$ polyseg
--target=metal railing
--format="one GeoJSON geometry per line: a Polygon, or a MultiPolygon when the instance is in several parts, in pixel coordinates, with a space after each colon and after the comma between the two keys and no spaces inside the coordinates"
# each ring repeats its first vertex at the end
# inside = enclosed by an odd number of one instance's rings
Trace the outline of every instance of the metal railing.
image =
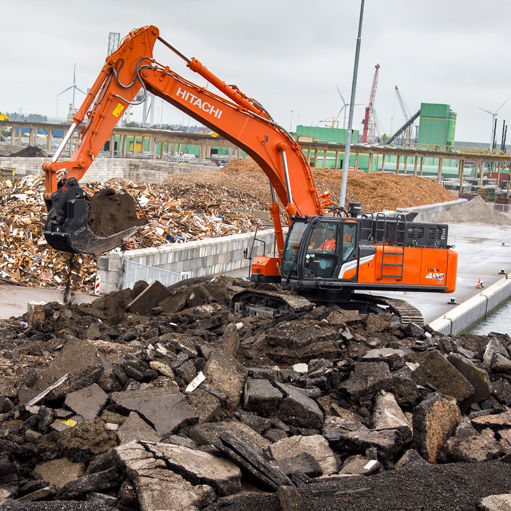
{"type": "Polygon", "coordinates": [[[136,282],[141,280],[150,284],[151,283],[157,280],[165,286],[171,285],[190,277],[189,272],[174,272],[134,262],[124,257],[123,262],[123,269],[121,285],[120,289],[132,288],[136,282]]]}

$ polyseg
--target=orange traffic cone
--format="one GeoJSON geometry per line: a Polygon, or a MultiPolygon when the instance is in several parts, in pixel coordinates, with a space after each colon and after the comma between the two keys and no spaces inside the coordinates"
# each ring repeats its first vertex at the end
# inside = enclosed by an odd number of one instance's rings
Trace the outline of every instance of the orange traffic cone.
{"type": "Polygon", "coordinates": [[[478,282],[476,288],[483,288],[484,286],[484,285],[480,278],[479,277],[478,282]]]}

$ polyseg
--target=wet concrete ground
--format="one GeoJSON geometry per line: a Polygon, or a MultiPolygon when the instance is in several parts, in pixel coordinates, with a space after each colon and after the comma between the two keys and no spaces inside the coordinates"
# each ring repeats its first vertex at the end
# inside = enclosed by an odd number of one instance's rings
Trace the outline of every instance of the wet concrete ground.
{"type": "MultiPolygon", "coordinates": [[[[27,304],[30,302],[40,302],[63,301],[63,291],[56,289],[18,286],[7,284],[0,284],[0,319],[5,319],[13,316],[17,317],[27,312],[27,304]]],[[[93,301],[97,296],[89,295],[82,293],[77,293],[73,296],[76,303],[89,302],[93,301]]]]}

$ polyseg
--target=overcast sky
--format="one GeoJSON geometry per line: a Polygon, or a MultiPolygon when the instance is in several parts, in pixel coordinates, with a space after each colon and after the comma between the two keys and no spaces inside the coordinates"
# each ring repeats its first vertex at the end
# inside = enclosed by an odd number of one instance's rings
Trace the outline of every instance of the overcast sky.
{"type": "MultiPolygon", "coordinates": [[[[335,118],[342,105],[336,84],[349,102],[360,4],[360,0],[212,0],[87,0],[70,2],[62,0],[0,0],[0,112],[17,111],[64,117],[71,99],[71,92],[56,101],[56,95],[72,83],[73,65],[77,65],[77,84],[84,90],[90,87],[105,59],[109,32],[119,32],[122,37],[134,28],[151,24],[158,26],[163,37],[189,57],[195,57],[226,82],[238,85],[246,94],[259,100],[276,120],[287,129],[295,129],[296,124],[325,125],[319,121],[335,118]]],[[[477,107],[494,111],[511,96],[510,31],[511,1],[505,0],[366,0],[356,102],[364,104],[355,109],[354,129],[360,129],[364,106],[368,103],[375,64],[381,65],[375,106],[384,134],[394,130],[404,121],[393,89],[398,86],[410,114],[417,111],[421,102],[447,103],[458,114],[456,140],[488,142],[491,134],[491,116],[477,107]]],[[[197,124],[174,108],[158,99],[155,121],[197,124]]],[[[188,71],[177,57],[163,48],[155,53],[157,60],[202,85],[203,79],[188,71]]],[[[499,142],[502,119],[511,120],[511,100],[499,110],[499,142]]]]}

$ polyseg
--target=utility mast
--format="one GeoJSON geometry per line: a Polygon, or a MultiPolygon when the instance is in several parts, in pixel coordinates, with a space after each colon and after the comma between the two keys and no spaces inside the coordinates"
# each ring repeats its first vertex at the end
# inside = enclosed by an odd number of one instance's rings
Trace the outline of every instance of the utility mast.
{"type": "Polygon", "coordinates": [[[366,143],[368,140],[368,134],[371,142],[375,140],[375,134],[374,111],[374,104],[377,86],[378,78],[378,73],[380,66],[378,63],[375,67],[375,72],[372,85],[369,102],[365,112],[363,133],[361,141],[362,143],[366,143]]]}

